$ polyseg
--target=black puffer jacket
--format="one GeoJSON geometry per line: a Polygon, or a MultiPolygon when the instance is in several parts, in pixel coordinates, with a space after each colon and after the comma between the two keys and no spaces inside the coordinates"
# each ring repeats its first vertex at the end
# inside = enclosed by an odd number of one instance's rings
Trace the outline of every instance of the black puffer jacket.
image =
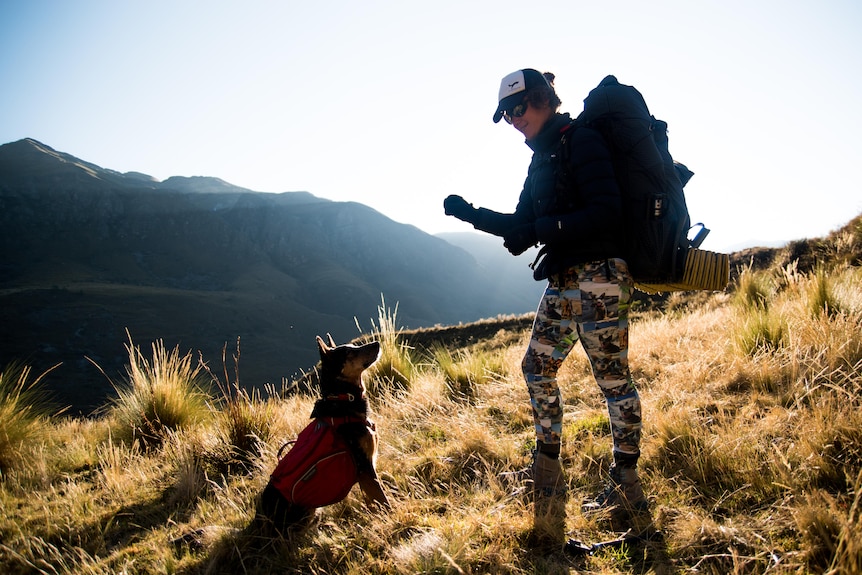
{"type": "Polygon", "coordinates": [[[504,214],[480,208],[478,221],[474,225],[477,229],[503,237],[511,230],[526,223],[533,223],[544,257],[535,268],[534,277],[539,281],[577,264],[621,256],[622,223],[621,196],[614,174],[610,153],[601,134],[593,129],[572,124],[568,114],[556,114],[547,122],[538,135],[527,143],[534,152],[517,206],[513,214],[504,214]],[[558,191],[558,172],[561,168],[561,141],[565,137],[566,145],[570,146],[569,167],[558,191]]]}

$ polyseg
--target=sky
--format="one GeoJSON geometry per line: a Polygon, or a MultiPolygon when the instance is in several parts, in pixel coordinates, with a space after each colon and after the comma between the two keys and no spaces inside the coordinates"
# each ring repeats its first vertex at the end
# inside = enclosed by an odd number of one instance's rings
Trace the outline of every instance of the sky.
{"type": "Polygon", "coordinates": [[[525,66],[554,73],[563,111],[577,115],[588,92],[609,73],[640,90],[654,115],[668,122],[671,154],[696,173],[685,189],[692,223],[703,222],[712,232],[701,248],[720,252],[824,236],[862,212],[862,186],[857,175],[862,137],[862,4],[855,0],[615,0],[477,1],[221,0],[0,0],[0,145],[28,137],[107,169],[146,173],[160,180],[173,176],[211,176],[260,192],[306,191],[328,200],[361,202],[395,220],[431,233],[473,231],[471,226],[443,214],[442,200],[457,193],[476,205],[510,213],[516,205],[531,154],[520,133],[506,123],[492,123],[501,77],[525,66]]]}

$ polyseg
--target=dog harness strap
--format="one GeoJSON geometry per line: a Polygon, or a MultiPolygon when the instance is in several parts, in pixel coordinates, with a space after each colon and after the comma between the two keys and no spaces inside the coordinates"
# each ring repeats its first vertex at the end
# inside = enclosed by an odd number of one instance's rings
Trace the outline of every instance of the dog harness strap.
{"type": "Polygon", "coordinates": [[[341,425],[348,423],[363,423],[367,425],[367,418],[360,416],[343,416],[339,417],[322,417],[318,419],[320,419],[333,427],[338,427],[341,425]]]}
{"type": "MultiPolygon", "coordinates": [[[[347,401],[352,402],[356,400],[357,396],[351,393],[341,393],[343,394],[331,395],[327,395],[325,398],[326,401],[347,401]]],[[[361,399],[362,397],[360,394],[359,398],[361,399]]]]}

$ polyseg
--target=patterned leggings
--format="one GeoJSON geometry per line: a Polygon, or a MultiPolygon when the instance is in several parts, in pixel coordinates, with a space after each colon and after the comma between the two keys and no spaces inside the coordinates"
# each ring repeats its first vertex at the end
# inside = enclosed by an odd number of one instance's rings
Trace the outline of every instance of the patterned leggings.
{"type": "Polygon", "coordinates": [[[595,379],[606,400],[612,434],[615,460],[637,461],[642,424],[640,399],[631,378],[628,363],[628,312],[633,281],[624,260],[613,259],[575,266],[565,272],[551,277],[536,314],[530,342],[521,365],[529,392],[533,410],[537,439],[547,445],[560,444],[563,418],[562,398],[557,381],[557,371],[579,338],[589,359],[595,379]]]}

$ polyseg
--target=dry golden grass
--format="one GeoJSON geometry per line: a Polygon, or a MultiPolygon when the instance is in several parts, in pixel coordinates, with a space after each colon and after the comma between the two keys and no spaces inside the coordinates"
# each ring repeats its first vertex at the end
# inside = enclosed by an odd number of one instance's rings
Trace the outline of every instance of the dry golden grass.
{"type": "MultiPolygon", "coordinates": [[[[141,436],[141,422],[116,409],[134,404],[125,394],[103,417],[90,420],[35,417],[30,425],[0,421],[3,437],[16,437],[2,447],[3,474],[0,483],[0,571],[7,573],[345,573],[350,574],[477,573],[707,573],[849,574],[862,572],[859,493],[862,488],[862,274],[858,268],[802,274],[791,268],[742,274],[736,292],[671,302],[672,313],[632,321],[630,360],[645,408],[642,473],[654,520],[664,539],[573,559],[560,550],[565,537],[594,542],[615,536],[599,518],[583,516],[579,503],[598,489],[611,458],[608,419],[584,355],[576,350],[560,374],[566,407],[563,456],[570,490],[563,525],[538,519],[520,482],[506,474],[528,464],[534,438],[528,398],[519,368],[528,332],[505,334],[453,352],[440,348],[419,352],[400,344],[393,315],[385,312],[371,336],[384,342],[384,363],[370,374],[371,403],[381,440],[379,471],[394,507],[387,515],[368,513],[356,488],[344,502],[319,511],[317,525],[286,540],[250,529],[257,494],[265,485],[278,448],[306,425],[313,396],[245,393],[225,376],[227,393],[206,402],[210,413],[182,419],[184,424],[145,428],[157,441],[141,436]]],[[[156,366],[173,365],[174,379],[194,379],[195,371],[185,358],[154,346],[152,362],[134,348],[129,352],[144,382],[156,366]]]]}

